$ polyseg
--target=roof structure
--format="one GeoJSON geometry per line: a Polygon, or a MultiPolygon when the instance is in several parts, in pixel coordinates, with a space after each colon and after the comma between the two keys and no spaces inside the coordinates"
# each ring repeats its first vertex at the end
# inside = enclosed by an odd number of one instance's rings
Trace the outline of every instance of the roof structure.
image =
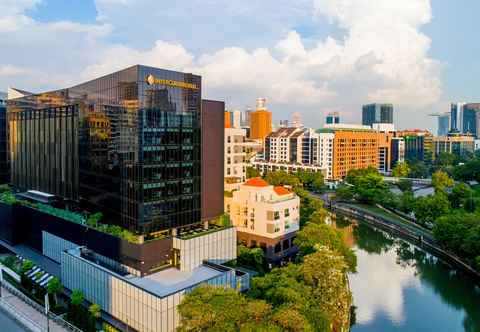
{"type": "Polygon", "coordinates": [[[265,187],[269,186],[268,182],[260,178],[252,178],[248,180],[247,180],[244,185],[248,186],[259,187],[265,187]]]}

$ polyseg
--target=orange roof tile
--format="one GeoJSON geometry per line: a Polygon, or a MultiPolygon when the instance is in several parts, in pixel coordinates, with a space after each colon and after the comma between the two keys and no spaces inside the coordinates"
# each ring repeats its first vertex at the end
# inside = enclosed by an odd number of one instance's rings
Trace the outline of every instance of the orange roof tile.
{"type": "Polygon", "coordinates": [[[251,178],[245,182],[245,185],[249,186],[260,187],[265,187],[270,185],[264,180],[260,178],[251,178]]]}
{"type": "Polygon", "coordinates": [[[289,190],[282,186],[276,186],[275,185],[274,190],[278,196],[279,195],[281,196],[283,195],[287,195],[292,193],[289,190]]]}

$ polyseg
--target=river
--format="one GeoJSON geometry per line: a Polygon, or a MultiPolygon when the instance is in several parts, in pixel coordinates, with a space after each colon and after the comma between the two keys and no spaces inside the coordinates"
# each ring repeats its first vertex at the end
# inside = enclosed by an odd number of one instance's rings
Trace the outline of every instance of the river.
{"type": "Polygon", "coordinates": [[[434,256],[413,245],[364,224],[343,225],[343,230],[346,234],[347,242],[355,249],[358,260],[357,272],[349,276],[351,289],[353,294],[355,310],[352,332],[424,331],[441,332],[480,331],[480,287],[476,286],[471,279],[453,269],[434,256]]]}

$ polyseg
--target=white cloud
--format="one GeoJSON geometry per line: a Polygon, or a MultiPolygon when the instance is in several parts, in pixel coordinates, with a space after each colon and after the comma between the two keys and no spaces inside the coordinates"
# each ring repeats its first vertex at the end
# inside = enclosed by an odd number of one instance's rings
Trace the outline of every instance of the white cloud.
{"type": "MultiPolygon", "coordinates": [[[[361,104],[374,101],[394,103],[399,111],[400,124],[406,124],[410,114],[424,114],[424,124],[428,121],[426,114],[441,97],[440,64],[429,56],[430,39],[419,30],[432,16],[429,0],[380,1],[360,0],[320,0],[243,2],[222,0],[203,0],[179,1],[173,6],[153,0],[97,0],[98,20],[96,24],[81,24],[69,22],[39,23],[24,14],[26,9],[34,8],[38,1],[33,0],[9,1],[17,4],[5,15],[0,13],[0,38],[5,41],[0,58],[2,65],[14,67],[36,69],[36,78],[18,74],[18,83],[30,84],[36,80],[34,87],[40,87],[50,78],[53,84],[71,84],[138,63],[198,73],[203,76],[206,97],[225,99],[231,107],[241,107],[253,103],[257,96],[267,97],[275,118],[289,118],[294,111],[300,111],[306,124],[317,127],[322,123],[324,112],[333,109],[340,110],[347,120],[359,120],[361,104]],[[336,37],[309,37],[308,42],[301,38],[299,26],[306,22],[322,31],[324,21],[341,27],[336,37]],[[16,29],[12,38],[12,26],[16,29]],[[133,25],[131,17],[137,18],[133,25]]],[[[0,73],[0,86],[13,78],[0,73]]]]}

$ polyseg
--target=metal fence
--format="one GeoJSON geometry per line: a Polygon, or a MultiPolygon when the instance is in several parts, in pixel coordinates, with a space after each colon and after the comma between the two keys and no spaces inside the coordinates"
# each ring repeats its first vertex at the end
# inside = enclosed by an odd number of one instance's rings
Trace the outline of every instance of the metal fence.
{"type": "Polygon", "coordinates": [[[338,212],[365,221],[373,226],[381,228],[381,229],[395,233],[405,238],[416,242],[428,249],[434,252],[456,266],[459,267],[468,272],[477,278],[480,278],[480,273],[473,268],[456,255],[446,250],[431,236],[425,236],[424,234],[420,234],[407,227],[402,227],[391,222],[387,219],[379,216],[374,216],[367,213],[350,207],[342,206],[338,205],[332,205],[331,208],[334,212],[338,212]]]}
{"type": "MultiPolygon", "coordinates": [[[[42,305],[31,299],[22,292],[16,288],[6,281],[4,279],[2,286],[7,289],[7,290],[25,303],[39,312],[43,315],[45,315],[45,309],[42,305]]],[[[65,328],[66,330],[74,332],[83,332],[82,330],[76,327],[65,320],[59,316],[49,311],[48,316],[52,321],[65,328]]]]}

